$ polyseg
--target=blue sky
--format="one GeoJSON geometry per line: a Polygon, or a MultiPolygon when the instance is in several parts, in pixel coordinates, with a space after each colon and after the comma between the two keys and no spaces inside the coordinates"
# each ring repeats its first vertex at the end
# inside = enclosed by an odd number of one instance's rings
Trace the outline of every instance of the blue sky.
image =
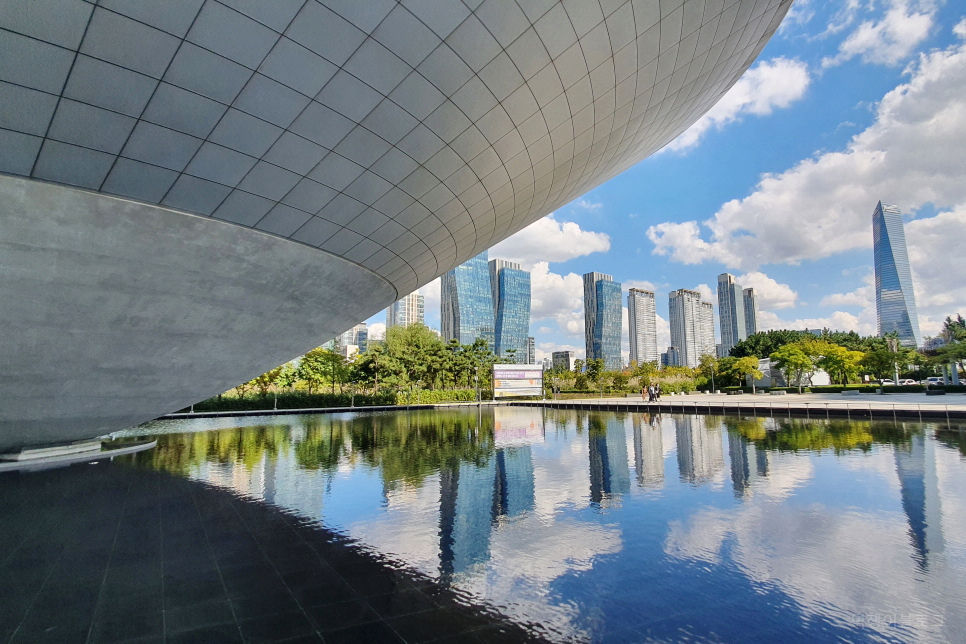
{"type": "MultiPolygon", "coordinates": [[[[678,288],[695,288],[713,298],[717,274],[727,271],[759,290],[764,328],[829,328],[875,333],[871,216],[877,200],[898,204],[906,215],[908,243],[923,334],[934,335],[946,314],[966,313],[966,250],[966,8],[959,2],[908,0],[826,2],[798,0],[781,28],[748,71],[712,111],[662,151],[492,248],[489,255],[522,261],[532,272],[532,330],[541,356],[561,347],[583,352],[580,274],[594,270],[611,274],[627,287],[652,287],[658,294],[659,350],[667,346],[667,293],[678,288]]],[[[439,328],[439,280],[420,289],[426,294],[427,324],[439,328]]],[[[383,325],[384,312],[368,320],[383,325]]]]}

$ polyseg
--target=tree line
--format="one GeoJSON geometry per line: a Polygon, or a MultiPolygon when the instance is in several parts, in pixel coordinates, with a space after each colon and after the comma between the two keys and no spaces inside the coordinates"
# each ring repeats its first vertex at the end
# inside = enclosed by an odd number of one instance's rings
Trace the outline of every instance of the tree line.
{"type": "Polygon", "coordinates": [[[388,328],[384,340],[371,340],[365,351],[347,358],[325,347],[319,347],[290,362],[275,368],[235,388],[242,397],[253,392],[265,397],[272,391],[303,391],[309,393],[349,393],[374,396],[380,393],[413,390],[487,390],[491,387],[490,375],[497,358],[483,339],[477,339],[473,344],[463,345],[454,340],[446,343],[432,330],[421,324],[388,328]]]}
{"type": "MultiPolygon", "coordinates": [[[[899,345],[896,336],[879,337],[824,330],[820,336],[807,331],[776,330],[757,333],[733,346],[728,357],[703,355],[697,368],[678,366],[660,367],[655,361],[632,365],[620,370],[605,370],[604,360],[576,360],[574,370],[554,368],[547,372],[544,382],[549,394],[552,390],[608,393],[636,391],[658,384],[664,392],[685,392],[701,389],[743,386],[749,377],[760,380],[759,358],[770,357],[790,385],[803,389],[818,370],[825,371],[833,382],[847,385],[866,373],[878,380],[892,376],[898,367],[901,376],[921,379],[936,372],[937,365],[956,363],[961,370],[966,364],[966,319],[947,317],[940,336],[942,345],[935,350],[919,351],[899,345]]],[[[490,375],[497,358],[482,338],[469,345],[443,341],[434,331],[421,324],[389,328],[383,341],[370,341],[367,350],[348,359],[322,346],[236,387],[242,398],[252,393],[263,397],[274,391],[363,395],[375,397],[393,392],[392,401],[415,402],[398,396],[412,391],[437,392],[433,395],[423,394],[422,402],[440,402],[447,399],[443,392],[464,391],[463,400],[468,390],[486,397],[491,386],[490,375]]]]}

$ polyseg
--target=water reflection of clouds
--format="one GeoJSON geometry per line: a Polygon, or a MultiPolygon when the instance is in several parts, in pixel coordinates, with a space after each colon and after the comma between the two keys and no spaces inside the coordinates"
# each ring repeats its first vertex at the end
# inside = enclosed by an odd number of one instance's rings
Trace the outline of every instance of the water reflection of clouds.
{"type": "Polygon", "coordinates": [[[596,597],[571,600],[557,591],[558,581],[576,575],[596,575],[602,558],[627,566],[620,553],[641,537],[622,522],[651,513],[665,555],[671,562],[696,562],[739,573],[755,584],[776,590],[793,611],[846,624],[865,618],[865,626],[895,637],[897,632],[866,617],[887,614],[947,615],[945,621],[916,631],[916,639],[942,641],[966,630],[960,606],[966,599],[961,582],[948,571],[966,569],[966,469],[958,453],[918,434],[882,443],[844,433],[846,440],[858,440],[863,449],[828,449],[809,432],[822,433],[821,422],[802,428],[806,449],[776,449],[776,436],[791,440],[778,420],[592,413],[499,407],[479,420],[492,423],[492,442],[478,426],[480,450],[445,454],[411,479],[387,475],[387,460],[437,448],[432,441],[381,445],[346,418],[324,425],[325,453],[339,456],[314,469],[298,458],[300,443],[319,439],[319,431],[295,425],[274,453],[226,462],[209,457],[193,464],[190,475],[315,517],[371,549],[453,585],[521,621],[542,623],[562,640],[594,639],[587,612],[605,610],[596,597]],[[689,507],[679,491],[701,489],[701,505],[689,507]],[[630,499],[640,505],[628,515],[619,510],[630,499]],[[834,484],[850,483],[836,499],[834,484]]]}
{"type": "MultiPolygon", "coordinates": [[[[812,459],[790,454],[771,454],[771,471],[752,486],[757,496],[745,496],[745,502],[730,509],[704,508],[690,515],[685,521],[670,521],[663,549],[672,558],[738,566],[751,580],[772,585],[793,599],[803,612],[853,623],[863,616],[889,614],[917,615],[924,619],[916,636],[917,641],[955,641],[966,629],[959,607],[966,597],[960,581],[948,576],[948,535],[955,535],[958,553],[962,555],[966,523],[966,477],[961,462],[949,467],[950,455],[920,434],[912,437],[911,446],[883,446],[852,461],[863,461],[863,468],[881,475],[889,473],[895,485],[902,488],[902,504],[891,511],[869,512],[816,503],[790,511],[782,501],[814,479],[812,459]],[[948,588],[958,588],[961,592],[950,594],[948,588]],[[928,565],[929,576],[922,574],[928,565]]],[[[898,633],[892,626],[866,619],[863,624],[894,638],[898,633]]],[[[955,567],[961,571],[964,560],[955,567]]]]}

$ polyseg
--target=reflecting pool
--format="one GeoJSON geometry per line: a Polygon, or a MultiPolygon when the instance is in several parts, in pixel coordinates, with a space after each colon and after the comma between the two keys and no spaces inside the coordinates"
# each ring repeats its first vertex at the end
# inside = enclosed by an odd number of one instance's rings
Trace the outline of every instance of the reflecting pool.
{"type": "Polygon", "coordinates": [[[500,406],[477,409],[158,421],[125,434],[158,436],[158,449],[118,459],[102,467],[168,472],[313,522],[382,561],[416,573],[447,589],[467,605],[483,606],[541,639],[563,642],[812,642],[819,641],[962,642],[966,624],[966,427],[933,424],[587,412],[500,406]]]}

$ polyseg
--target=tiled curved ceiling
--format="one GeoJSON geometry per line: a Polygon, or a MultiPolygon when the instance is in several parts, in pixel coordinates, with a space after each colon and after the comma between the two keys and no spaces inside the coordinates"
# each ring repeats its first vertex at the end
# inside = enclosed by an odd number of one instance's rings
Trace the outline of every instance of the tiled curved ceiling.
{"type": "Polygon", "coordinates": [[[0,171],[104,192],[250,226],[332,252],[381,274],[403,295],[659,150],[711,107],[752,62],[787,12],[788,0],[275,0],[5,0],[0,6],[0,171]]]}

